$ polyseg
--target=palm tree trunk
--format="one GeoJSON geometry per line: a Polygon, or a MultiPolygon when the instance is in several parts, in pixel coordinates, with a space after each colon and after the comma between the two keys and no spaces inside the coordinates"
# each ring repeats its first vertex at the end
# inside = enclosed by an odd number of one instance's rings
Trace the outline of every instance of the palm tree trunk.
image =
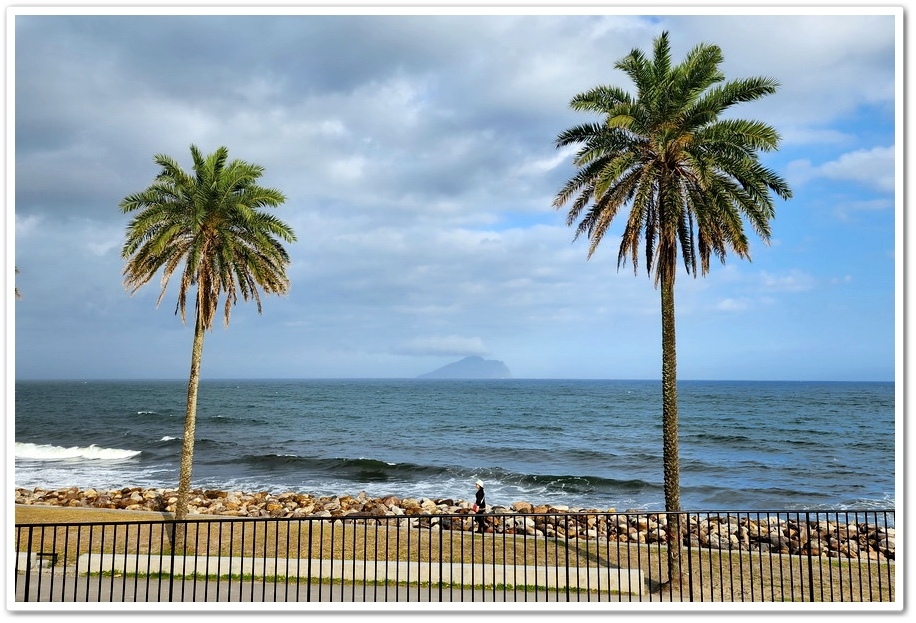
{"type": "Polygon", "coordinates": [[[683,577],[680,558],[681,554],[682,531],[679,492],[678,410],[677,387],[677,369],[675,325],[674,284],[673,273],[661,277],[662,353],[663,447],[664,489],[665,507],[668,514],[668,566],[670,582],[679,583],[683,577]]]}
{"type": "Polygon", "coordinates": [[[175,515],[176,520],[184,520],[188,513],[189,500],[196,425],[196,410],[202,352],[205,332],[200,304],[196,311],[196,318],[189,380],[187,396],[187,403],[180,466],[178,493],[175,515]]]}

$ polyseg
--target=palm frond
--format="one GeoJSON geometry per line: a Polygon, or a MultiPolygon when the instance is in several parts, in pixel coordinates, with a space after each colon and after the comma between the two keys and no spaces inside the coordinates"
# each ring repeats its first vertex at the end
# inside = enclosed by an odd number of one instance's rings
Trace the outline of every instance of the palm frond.
{"type": "Polygon", "coordinates": [[[635,48],[614,64],[634,82],[635,95],[615,86],[598,86],[573,96],[570,106],[577,111],[602,114],[602,120],[573,126],[557,135],[556,147],[580,146],[573,163],[578,169],[554,197],[554,208],[568,207],[567,224],[576,228],[574,238],[588,236],[587,258],[592,256],[620,210],[629,209],[618,253],[618,269],[630,260],[636,270],[641,245],[647,268],[658,284],[662,271],[673,278],[675,261],[680,254],[688,274],[707,273],[711,255],[724,261],[729,252],[748,259],[745,223],[765,242],[769,241],[774,195],[788,200],[792,190],[778,174],[760,164],[758,153],[777,149],[781,138],[772,126],[758,121],[738,119],[719,120],[720,113],[739,103],[752,101],[776,91],[779,82],[764,76],[727,81],[720,68],[724,58],[720,47],[704,43],[694,46],[679,64],[672,63],[668,32],[664,32],[653,41],[652,58],[635,48]]]}
{"type": "Polygon", "coordinates": [[[297,239],[291,227],[263,209],[282,205],[286,198],[279,190],[257,185],[264,167],[239,160],[229,161],[227,148],[221,147],[207,156],[192,144],[193,174],[183,170],[175,160],[165,154],[157,154],[153,161],[161,168],[149,188],[125,197],[119,205],[124,213],[136,213],[127,229],[121,256],[126,260],[124,271],[125,286],[133,293],[161,273],[159,304],[165,295],[172,276],[180,272],[175,313],[185,322],[190,291],[196,285],[198,289],[195,306],[204,327],[211,328],[220,297],[224,297],[224,322],[228,324],[231,309],[241,296],[243,300],[254,300],[261,313],[260,292],[283,294],[289,289],[285,269],[290,260],[281,242],[293,242],[297,239]]]}

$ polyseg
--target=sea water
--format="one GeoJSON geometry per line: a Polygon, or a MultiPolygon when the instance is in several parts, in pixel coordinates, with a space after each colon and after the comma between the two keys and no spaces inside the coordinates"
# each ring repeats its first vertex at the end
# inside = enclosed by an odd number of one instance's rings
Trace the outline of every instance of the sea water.
{"type": "MultiPolygon", "coordinates": [[[[604,510],[664,510],[660,382],[652,381],[592,380],[202,380],[199,393],[192,487],[240,491],[301,492],[316,495],[355,495],[473,499],[475,479],[485,480],[489,504],[508,505],[518,500],[604,510]]],[[[681,506],[686,510],[766,510],[893,509],[896,502],[895,383],[681,381],[678,386],[681,506]]],[[[20,381],[15,384],[15,456],[10,484],[27,488],[176,488],[185,415],[186,381],[20,381]]]]}

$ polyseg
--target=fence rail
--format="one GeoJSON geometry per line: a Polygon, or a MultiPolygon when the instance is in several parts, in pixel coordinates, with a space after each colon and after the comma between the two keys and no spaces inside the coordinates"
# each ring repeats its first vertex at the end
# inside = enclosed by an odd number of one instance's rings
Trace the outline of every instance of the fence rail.
{"type": "Polygon", "coordinates": [[[473,516],[466,514],[268,518],[205,517],[181,521],[166,520],[93,523],[19,524],[15,525],[15,593],[17,602],[168,602],[499,601],[630,602],[675,601],[712,602],[896,602],[894,510],[871,511],[784,511],[657,513],[501,513],[487,515],[487,533],[474,533],[473,516]],[[675,572],[683,581],[669,582],[669,543],[680,545],[675,572]]]}

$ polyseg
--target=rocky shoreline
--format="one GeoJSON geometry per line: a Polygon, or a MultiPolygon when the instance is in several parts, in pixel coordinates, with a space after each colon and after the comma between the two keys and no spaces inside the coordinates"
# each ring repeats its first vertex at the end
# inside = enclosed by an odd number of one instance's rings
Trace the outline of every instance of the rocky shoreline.
{"type": "MultiPolygon", "coordinates": [[[[805,521],[805,515],[796,513],[687,513],[689,528],[683,543],[692,547],[878,560],[895,560],[895,529],[874,523],[855,522],[855,513],[832,513],[832,522],[812,512],[812,520],[805,521]]],[[[354,496],[314,496],[304,493],[248,493],[198,489],[191,492],[188,511],[191,515],[276,518],[302,518],[309,517],[357,520],[390,517],[406,526],[420,528],[469,531],[474,528],[472,502],[450,499],[370,498],[364,492],[354,496]]],[[[507,506],[492,506],[487,514],[488,532],[643,544],[664,543],[670,537],[665,513],[574,508],[563,505],[537,505],[519,501],[507,506]]],[[[172,513],[175,509],[177,492],[170,489],[145,489],[133,487],[107,490],[69,488],[54,490],[16,488],[14,504],[172,513]]]]}

